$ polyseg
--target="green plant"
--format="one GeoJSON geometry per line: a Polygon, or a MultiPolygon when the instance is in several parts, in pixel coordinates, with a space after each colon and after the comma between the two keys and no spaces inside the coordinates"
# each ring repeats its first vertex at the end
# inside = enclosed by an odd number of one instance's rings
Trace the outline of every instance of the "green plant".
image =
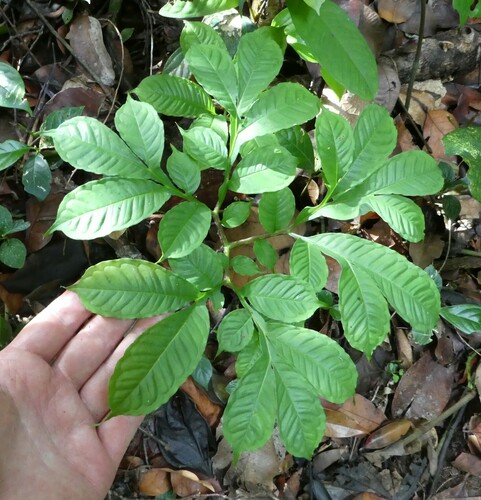
{"type": "Polygon", "coordinates": [[[187,22],[180,39],[183,52],[197,83],[171,75],[148,76],[133,92],[142,102],[130,98],[115,114],[117,134],[94,119],[76,116],[45,132],[61,157],[75,167],[105,176],[75,189],[64,198],[51,231],[60,230],[72,238],[90,239],[129,227],[158,211],[173,194],[183,201],[164,213],[157,232],[162,255],[158,264],[132,259],[105,261],[90,268],[72,288],[92,312],[120,318],[138,318],[172,313],[147,330],[128,350],[114,372],[109,385],[110,415],[148,413],[169,399],[200,362],[210,329],[207,301],[217,310],[224,302],[223,290],[229,289],[237,296],[240,306],[225,316],[217,330],[219,349],[237,353],[237,383],[224,413],[224,432],[236,455],[260,446],[270,437],[275,421],[289,452],[308,458],[322,438],[325,422],[319,396],[339,404],[354,394],[357,375],[351,359],[335,341],[302,325],[321,307],[340,317],[348,342],[369,356],[389,331],[389,305],[417,331],[430,333],[439,318],[440,302],[438,288],[426,273],[389,248],[346,234],[323,233],[305,237],[294,233],[295,226],[320,216],[348,219],[373,209],[411,242],[423,238],[424,221],[419,207],[405,196],[437,193],[444,181],[436,162],[423,152],[413,151],[388,158],[396,144],[396,131],[387,111],[375,105],[367,106],[354,129],[342,118],[322,108],[318,98],[296,83],[281,83],[267,89],[282,65],[283,53],[275,31],[265,27],[242,37],[233,60],[218,34],[203,23],[187,22]],[[318,206],[304,208],[296,218],[294,196],[289,187],[299,168],[324,181],[329,191],[318,206]],[[183,152],[172,147],[165,172],[160,166],[164,148],[164,129],[158,114],[195,118],[188,130],[182,130],[183,152]],[[210,167],[224,172],[213,210],[195,198],[202,171],[210,167]],[[241,225],[249,215],[255,195],[262,195],[257,208],[264,235],[230,242],[225,229],[241,225]],[[277,256],[267,239],[277,234],[290,234],[296,239],[290,257],[290,275],[272,273],[277,256]],[[339,311],[331,294],[323,290],[329,273],[324,254],[335,258],[343,268],[339,283],[339,311]],[[316,117],[316,149],[321,163],[315,160],[312,143],[299,125],[316,117]],[[232,249],[253,242],[257,261],[231,256],[232,249]],[[243,275],[260,274],[241,289],[229,277],[232,268],[243,275]],[[212,224],[216,228],[221,249],[215,251],[204,243],[212,224]],[[242,200],[226,205],[228,191],[242,194],[242,200]],[[217,115],[215,102],[225,110],[217,115]]]}
{"type": "Polygon", "coordinates": [[[25,261],[26,253],[26,248],[20,239],[8,237],[10,235],[24,230],[29,227],[29,223],[22,220],[18,220],[14,221],[9,210],[2,206],[0,206],[0,262],[12,268],[18,268],[22,267],[25,261]]]}

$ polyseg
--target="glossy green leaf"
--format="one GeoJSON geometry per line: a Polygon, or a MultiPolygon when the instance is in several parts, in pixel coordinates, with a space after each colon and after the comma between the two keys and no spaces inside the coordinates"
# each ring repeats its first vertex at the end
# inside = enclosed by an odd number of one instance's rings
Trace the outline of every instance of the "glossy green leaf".
{"type": "Polygon", "coordinates": [[[291,190],[287,187],[277,191],[264,193],[259,203],[259,218],[260,222],[266,231],[270,233],[274,233],[287,227],[293,218],[295,211],[295,198],[291,190]]]}
{"type": "Polygon", "coordinates": [[[135,101],[129,95],[125,104],[121,106],[115,115],[115,125],[121,137],[138,157],[149,167],[153,169],[159,169],[164,147],[164,126],[155,109],[149,103],[135,101]]]}
{"type": "Polygon", "coordinates": [[[173,3],[167,3],[160,9],[159,14],[165,17],[183,19],[183,18],[200,17],[236,7],[238,6],[238,0],[174,0],[173,3]]]}
{"type": "Polygon", "coordinates": [[[326,285],[329,272],[326,260],[317,247],[304,240],[299,239],[295,241],[291,251],[289,260],[290,274],[310,284],[314,290],[319,291],[326,285]]]}
{"type": "Polygon", "coordinates": [[[6,235],[10,231],[13,226],[13,219],[11,214],[9,210],[1,205],[0,206],[0,236],[2,236],[6,235]]]}
{"type": "Polygon", "coordinates": [[[0,262],[12,268],[16,269],[20,268],[24,265],[26,256],[26,249],[24,244],[19,239],[13,238],[9,238],[0,243],[0,262]]]}
{"type": "Polygon", "coordinates": [[[453,221],[457,219],[460,215],[462,207],[460,202],[457,196],[451,195],[446,195],[442,197],[442,206],[445,216],[449,219],[453,221]]]}
{"type": "Polygon", "coordinates": [[[133,91],[141,100],[150,104],[154,107],[156,111],[163,114],[172,116],[195,117],[204,113],[214,113],[215,109],[213,103],[207,93],[198,85],[184,78],[179,77],[172,75],[163,74],[146,77],[133,91]]]}
{"type": "Polygon", "coordinates": [[[254,331],[250,342],[238,353],[235,366],[237,375],[239,379],[243,378],[248,371],[249,371],[259,358],[263,356],[264,354],[260,346],[258,331],[254,331]]]}
{"type": "Polygon", "coordinates": [[[49,229],[49,233],[59,229],[72,239],[92,239],[107,235],[114,231],[122,230],[140,222],[159,209],[170,197],[170,193],[163,187],[151,181],[138,179],[106,178],[98,181],[94,181],[84,184],[65,196],[59,207],[57,218],[53,226],[49,229]]]}
{"type": "Polygon", "coordinates": [[[72,118],[64,122],[56,129],[43,133],[48,136],[52,137],[56,151],[62,159],[76,168],[98,174],[131,178],[149,178],[150,174],[146,167],[117,135],[105,125],[93,118],[81,116],[72,118]]]}
{"type": "Polygon", "coordinates": [[[25,87],[21,75],[10,65],[4,62],[0,62],[0,106],[2,107],[18,109],[26,111],[31,116],[32,112],[28,103],[24,96],[25,96],[25,87]]]}
{"type": "Polygon", "coordinates": [[[315,168],[314,152],[311,140],[308,134],[304,132],[300,126],[295,126],[290,128],[279,131],[275,135],[280,145],[288,150],[298,161],[298,167],[309,172],[314,172],[315,168]]]}
{"type": "Polygon", "coordinates": [[[297,33],[317,60],[335,80],[363,99],[372,100],[377,93],[378,83],[377,67],[374,56],[364,38],[345,12],[340,7],[330,0],[325,0],[317,12],[309,7],[303,0],[288,0],[287,5],[297,33]]]}
{"type": "Polygon", "coordinates": [[[162,259],[169,258],[178,258],[187,255],[200,245],[206,237],[211,225],[211,211],[207,206],[201,203],[193,202],[183,202],[170,209],[164,216],[159,225],[158,238],[162,253],[162,259]]]}
{"type": "Polygon", "coordinates": [[[184,140],[183,145],[184,152],[192,157],[199,164],[202,169],[213,168],[221,170],[225,170],[229,164],[228,159],[228,152],[225,144],[222,139],[215,131],[205,127],[197,126],[186,131],[181,130],[182,135],[184,140]]]}
{"type": "Polygon", "coordinates": [[[350,124],[341,116],[324,108],[316,121],[315,136],[317,149],[321,162],[322,172],[328,185],[333,187],[338,181],[350,168],[353,160],[354,146],[354,139],[352,130],[350,124]]]}
{"type": "Polygon", "coordinates": [[[295,177],[297,161],[287,150],[279,146],[272,149],[259,148],[252,151],[241,160],[235,169],[229,182],[229,189],[236,192],[247,194],[254,194],[270,192],[275,192],[288,186],[295,177]]]}
{"type": "Polygon", "coordinates": [[[316,116],[320,108],[320,100],[306,89],[299,84],[298,83],[281,83],[262,93],[259,98],[252,106],[246,114],[245,119],[242,123],[242,128],[238,136],[238,146],[258,136],[277,132],[280,130],[292,127],[292,126],[302,124],[316,116]]]}
{"type": "Polygon", "coordinates": [[[348,354],[332,339],[316,331],[288,324],[274,323],[268,323],[267,336],[268,342],[273,346],[276,356],[280,358],[301,376],[306,379],[323,398],[336,403],[342,403],[354,394],[357,381],[357,369],[348,354]]]}
{"type": "Polygon", "coordinates": [[[380,290],[366,272],[341,260],[342,271],[339,281],[339,299],[341,318],[345,336],[351,346],[363,352],[370,357],[374,349],[383,342],[390,329],[390,315],[387,303],[380,290]]]}
{"type": "Polygon", "coordinates": [[[39,201],[43,201],[46,198],[50,191],[52,179],[51,171],[48,163],[41,154],[37,154],[28,158],[23,167],[22,182],[26,192],[35,196],[39,201]]]}
{"type": "Polygon", "coordinates": [[[227,228],[234,228],[242,225],[248,218],[251,211],[252,202],[233,202],[224,209],[223,214],[222,221],[222,225],[227,228]]]}
{"type": "Polygon", "coordinates": [[[270,437],[274,426],[276,410],[275,385],[274,373],[270,365],[270,361],[267,355],[263,353],[239,382],[229,399],[224,415],[224,436],[234,449],[234,455],[261,447],[270,437]]]}
{"type": "Polygon", "coordinates": [[[283,55],[282,51],[276,42],[266,36],[267,32],[261,29],[241,36],[234,62],[236,66],[239,84],[239,88],[238,111],[239,115],[244,115],[256,100],[261,92],[266,89],[279,72],[283,62],[283,55]]]}
{"type": "Polygon", "coordinates": [[[424,215],[420,207],[410,199],[397,195],[372,195],[367,197],[363,200],[370,208],[372,211],[377,213],[394,231],[407,240],[413,242],[421,241],[424,237],[425,224],[424,215]]]}
{"type": "Polygon", "coordinates": [[[193,45],[213,45],[225,49],[225,45],[220,35],[210,26],[205,23],[196,21],[184,21],[184,27],[181,33],[180,40],[180,45],[184,56],[193,45]]]}
{"type": "Polygon", "coordinates": [[[30,150],[30,147],[18,141],[14,140],[8,140],[0,144],[0,171],[1,171],[9,167],[19,160],[26,152],[30,150]]]}
{"type": "Polygon", "coordinates": [[[219,286],[223,280],[224,269],[217,253],[206,245],[202,244],[187,255],[178,259],[169,258],[169,264],[174,272],[196,286],[200,290],[210,290],[219,286]]]}
{"type": "Polygon", "coordinates": [[[272,272],[274,272],[274,268],[276,263],[278,259],[278,254],[274,247],[267,240],[263,239],[257,239],[254,243],[253,249],[256,256],[258,262],[272,272]]]}
{"type": "Polygon", "coordinates": [[[481,202],[481,131],[477,126],[457,129],[445,135],[443,139],[446,155],[458,155],[462,156],[469,166],[468,177],[470,184],[470,190],[473,197],[481,202]]]}
{"type": "Polygon", "coordinates": [[[124,319],[133,319],[151,317],[180,309],[196,298],[199,293],[195,287],[184,279],[157,265],[146,261],[131,259],[120,259],[102,262],[87,269],[79,281],[69,288],[77,293],[85,307],[96,314],[124,319]]]}
{"type": "Polygon", "coordinates": [[[148,329],[130,346],[117,364],[109,383],[109,404],[111,411],[109,416],[122,415],[144,415],[153,411],[163,404],[167,402],[197,366],[203,354],[209,332],[209,316],[205,306],[192,306],[165,318],[148,329]]]}
{"type": "Polygon", "coordinates": [[[167,171],[171,179],[179,188],[188,193],[192,194],[196,192],[201,182],[201,173],[200,168],[196,162],[187,154],[179,151],[171,144],[172,152],[167,161],[167,171]]]}
{"type": "Polygon", "coordinates": [[[48,114],[42,124],[41,130],[48,130],[57,128],[60,125],[67,120],[74,117],[83,115],[84,106],[78,106],[76,107],[63,107],[48,114]]]}
{"type": "Polygon", "coordinates": [[[219,344],[218,352],[239,352],[250,343],[254,332],[254,324],[250,313],[245,309],[237,309],[227,314],[222,320],[218,328],[217,337],[219,344]]]}
{"type": "Polygon", "coordinates": [[[249,301],[256,310],[271,319],[290,323],[307,320],[318,309],[320,305],[312,288],[305,282],[293,276],[289,276],[280,274],[272,274],[258,277],[246,285],[242,292],[248,297],[249,301]]]}
{"type": "Polygon", "coordinates": [[[197,127],[202,127],[210,129],[217,133],[221,138],[226,145],[229,137],[228,124],[225,116],[221,115],[202,114],[191,123],[190,129],[197,127]]]}
{"type": "Polygon", "coordinates": [[[473,304],[461,304],[458,305],[441,308],[440,315],[456,328],[466,334],[481,333],[481,306],[473,304]]]}
{"type": "Polygon", "coordinates": [[[318,447],[325,430],[325,414],[318,396],[312,386],[305,379],[300,378],[296,369],[281,361],[276,361],[274,357],[274,369],[276,385],[277,407],[277,419],[280,436],[289,453],[295,456],[310,459],[314,451],[318,447]]]}
{"type": "Polygon", "coordinates": [[[188,51],[185,56],[191,70],[199,84],[212,96],[219,102],[219,104],[232,114],[236,114],[236,104],[238,93],[237,76],[234,64],[226,48],[213,45],[194,45],[188,51]]]}
{"type": "Polygon", "coordinates": [[[439,314],[440,306],[440,299],[439,292],[433,280],[421,269],[396,252],[379,244],[346,234],[325,233],[306,238],[308,241],[318,246],[322,252],[339,261],[346,260],[351,266],[361,269],[371,277],[373,285],[378,286],[382,293],[402,318],[408,322],[418,331],[426,331],[435,327],[439,314]]]}
{"type": "Polygon", "coordinates": [[[245,276],[253,276],[261,272],[254,260],[246,256],[242,255],[238,255],[233,257],[231,261],[231,265],[234,271],[238,274],[245,276]]]}
{"type": "Polygon", "coordinates": [[[338,187],[337,192],[344,192],[359,184],[372,174],[381,168],[385,163],[388,156],[390,155],[396,144],[397,132],[388,111],[384,108],[378,105],[373,104],[366,107],[361,113],[355,127],[353,132],[354,138],[354,145],[353,161],[340,181],[338,187]]]}

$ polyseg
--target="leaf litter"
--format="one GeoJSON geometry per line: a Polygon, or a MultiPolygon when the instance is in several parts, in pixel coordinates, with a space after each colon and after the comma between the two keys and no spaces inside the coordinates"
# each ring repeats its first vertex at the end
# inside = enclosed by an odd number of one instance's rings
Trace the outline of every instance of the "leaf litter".
{"type": "MultiPolygon", "coordinates": [[[[465,383],[480,390],[479,369],[468,364],[469,355],[481,346],[480,334],[468,335],[443,321],[438,326],[434,343],[426,346],[416,344],[416,332],[407,332],[399,319],[393,317],[392,334],[368,359],[350,348],[360,376],[356,396],[339,407],[325,405],[328,429],[311,462],[288,455],[274,437],[260,450],[246,454],[234,465],[227,442],[221,438],[223,401],[217,396],[236,378],[232,360],[225,355],[215,357],[215,347],[209,357],[216,373],[204,388],[189,379],[174,399],[147,419],[129,447],[108,498],[176,497],[202,497],[216,491],[216,497],[249,498],[257,494],[267,498],[346,498],[414,498],[417,492],[431,498],[458,498],[481,495],[481,462],[479,400],[450,413],[459,401],[468,403],[465,383]],[[434,419],[437,425],[428,429],[425,425],[434,419]],[[407,442],[417,431],[418,441],[407,442]]],[[[28,101],[40,123],[52,112],[81,105],[85,116],[97,117],[110,124],[113,99],[124,100],[123,93],[136,85],[136,74],[147,76],[158,61],[165,61],[178,45],[181,23],[156,15],[161,3],[152,0],[111,11],[112,22],[127,38],[121,50],[117,35],[103,23],[100,3],[92,1],[88,13],[31,1],[33,11],[21,5],[5,11],[12,32],[0,36],[11,48],[0,54],[0,59],[18,65],[26,86],[28,101]],[[72,58],[67,54],[66,39],[72,48],[72,58]],[[48,48],[57,46],[56,59],[48,48]],[[50,26],[56,34],[42,34],[50,26]],[[132,37],[125,30],[134,28],[132,37]]],[[[443,137],[461,124],[480,124],[481,95],[469,70],[451,82],[435,81],[435,87],[415,90],[411,112],[414,120],[397,120],[399,151],[423,148],[445,162],[452,173],[449,195],[459,201],[459,215],[432,223],[426,208],[426,232],[424,242],[407,244],[375,214],[337,226],[343,233],[360,234],[408,256],[422,269],[433,263],[444,283],[442,294],[445,304],[481,303],[481,231],[479,202],[462,194],[465,170],[455,157],[446,155],[443,137]],[[445,95],[433,97],[432,88],[445,89],[445,95]]],[[[116,245],[109,238],[78,244],[58,236],[45,236],[63,194],[71,190],[71,172],[58,170],[53,177],[51,194],[42,202],[25,192],[16,174],[2,178],[1,203],[15,213],[24,214],[31,226],[20,234],[28,249],[27,266],[13,273],[1,269],[0,299],[11,315],[28,316],[50,301],[65,284],[73,283],[89,264],[121,254],[124,243],[140,254],[160,258],[157,240],[158,220],[138,225],[116,245]]],[[[414,48],[405,33],[416,32],[419,20],[418,2],[378,1],[378,13],[360,1],[340,1],[376,52],[414,48]],[[394,37],[394,23],[402,25],[394,37]]],[[[448,2],[429,1],[427,31],[429,35],[457,26],[458,19],[448,2]]],[[[381,65],[381,94],[377,100],[392,110],[401,86],[391,66],[381,65]]],[[[19,126],[31,129],[39,125],[20,114],[3,113],[0,119],[0,140],[19,139],[19,126]]],[[[286,269],[292,239],[273,239],[272,244],[278,254],[277,269],[286,269]]],[[[214,174],[204,174],[199,199],[212,201],[220,184],[214,174]]],[[[238,229],[245,238],[263,231],[254,209],[252,217],[238,229]]],[[[336,340],[341,335],[338,324],[314,318],[308,320],[336,340]]],[[[336,294],[340,268],[335,260],[328,258],[329,278],[327,288],[336,294]]],[[[338,103],[344,113],[360,113],[351,100],[338,103]]],[[[93,179],[91,175],[73,173],[77,186],[93,179]]],[[[321,187],[310,181],[309,192],[318,198],[321,187]]],[[[227,302],[217,312],[225,316],[235,305],[227,302]]],[[[286,77],[306,78],[300,67],[286,77]]],[[[178,141],[178,133],[170,123],[171,142],[178,141]]],[[[438,216],[444,205],[437,201],[433,213],[438,216]]],[[[247,247],[247,257],[257,259],[254,249],[247,247]]],[[[215,235],[209,235],[208,242],[215,246],[215,235]]],[[[430,201],[415,200],[434,209],[430,201]]],[[[247,279],[238,275],[239,285],[247,279]]]]}

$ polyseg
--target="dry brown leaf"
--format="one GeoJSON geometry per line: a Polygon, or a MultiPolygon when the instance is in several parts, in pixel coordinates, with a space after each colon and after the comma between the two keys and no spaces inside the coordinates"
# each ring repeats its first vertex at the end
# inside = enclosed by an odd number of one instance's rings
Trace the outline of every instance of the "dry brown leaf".
{"type": "Polygon", "coordinates": [[[481,415],[477,414],[471,417],[469,421],[467,435],[467,439],[468,445],[471,451],[475,453],[481,454],[481,415]]]}
{"type": "Polygon", "coordinates": [[[442,254],[445,244],[442,238],[442,235],[433,233],[427,233],[423,241],[409,244],[409,253],[414,264],[415,264],[423,269],[432,264],[434,260],[438,259],[442,254]]]}
{"type": "Polygon", "coordinates": [[[397,417],[404,414],[407,419],[422,419],[429,420],[441,414],[449,401],[452,388],[453,371],[451,367],[445,367],[433,360],[430,353],[426,352],[417,362],[408,369],[401,379],[396,389],[392,403],[392,414],[397,417]]]}
{"type": "Polygon", "coordinates": [[[44,235],[53,223],[56,217],[59,204],[65,196],[64,193],[50,193],[42,202],[32,197],[26,202],[26,220],[30,222],[30,226],[27,230],[25,244],[29,252],[36,252],[48,244],[52,238],[52,235],[44,235]]]}
{"type": "Polygon", "coordinates": [[[396,328],[394,331],[395,336],[397,357],[400,361],[400,366],[405,370],[409,368],[413,363],[413,352],[412,347],[404,330],[400,328],[396,328]]]}
{"type": "Polygon", "coordinates": [[[401,419],[392,421],[384,425],[371,434],[366,440],[364,447],[365,448],[370,450],[381,449],[393,444],[400,440],[413,426],[412,422],[406,419],[401,419]]]}
{"type": "Polygon", "coordinates": [[[137,486],[138,492],[143,495],[150,496],[156,496],[164,494],[171,490],[171,485],[168,472],[161,469],[142,470],[139,474],[137,486]]]}
{"type": "Polygon", "coordinates": [[[221,407],[213,403],[203,391],[197,387],[190,376],[181,386],[181,390],[187,394],[192,399],[201,415],[202,415],[210,427],[214,427],[219,421],[222,411],[221,407]]]}
{"type": "Polygon", "coordinates": [[[346,446],[330,449],[322,452],[316,455],[312,461],[313,473],[317,474],[323,471],[332,465],[340,460],[346,460],[349,456],[349,448],[346,446]]]}
{"type": "Polygon", "coordinates": [[[215,492],[215,489],[209,481],[200,479],[197,475],[190,471],[186,470],[176,470],[165,468],[162,470],[170,472],[170,478],[173,490],[178,496],[183,497],[194,495],[206,494],[210,492],[215,492]]]}
{"type": "Polygon", "coordinates": [[[453,115],[447,111],[437,109],[439,110],[432,110],[428,112],[424,123],[423,134],[425,139],[427,139],[427,143],[432,150],[432,154],[435,159],[448,161],[452,158],[446,156],[444,146],[442,140],[445,135],[459,127],[458,123],[453,115]]]}
{"type": "Polygon", "coordinates": [[[84,15],[75,18],[71,24],[69,33],[66,37],[69,39],[72,51],[76,58],[84,64],[92,74],[102,83],[109,86],[114,84],[115,78],[115,74],[110,56],[107,51],[103,39],[102,29],[100,23],[96,18],[84,15]]]}
{"type": "Polygon", "coordinates": [[[481,476],[481,459],[471,454],[463,452],[459,454],[452,464],[456,468],[463,471],[473,475],[479,477],[481,476]]]}
{"type": "Polygon", "coordinates": [[[385,20],[392,23],[402,23],[408,20],[413,14],[416,7],[417,0],[378,0],[378,14],[385,20]]]}

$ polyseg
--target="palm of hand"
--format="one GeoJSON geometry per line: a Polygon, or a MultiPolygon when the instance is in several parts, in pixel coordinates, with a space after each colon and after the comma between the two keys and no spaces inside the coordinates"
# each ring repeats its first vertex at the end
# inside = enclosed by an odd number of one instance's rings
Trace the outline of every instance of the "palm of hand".
{"type": "Polygon", "coordinates": [[[0,440],[2,447],[0,458],[0,498],[75,499],[89,500],[105,498],[122,456],[140,421],[141,417],[117,417],[97,425],[107,412],[107,383],[117,361],[134,338],[157,319],[140,322],[124,337],[132,322],[92,316],[80,303],[75,293],[67,292],[26,326],[16,339],[0,353],[0,440]]]}

